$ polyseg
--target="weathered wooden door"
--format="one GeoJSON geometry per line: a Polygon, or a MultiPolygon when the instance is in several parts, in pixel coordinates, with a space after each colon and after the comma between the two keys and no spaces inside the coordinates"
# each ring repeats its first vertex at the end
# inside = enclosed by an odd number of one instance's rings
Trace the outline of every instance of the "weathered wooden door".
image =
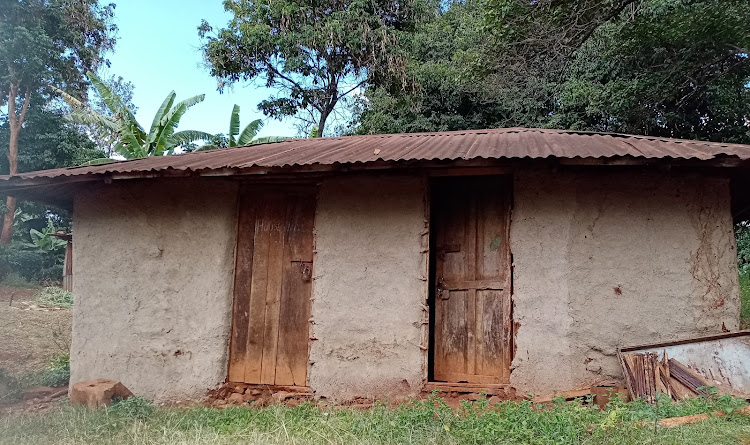
{"type": "Polygon", "coordinates": [[[239,208],[232,330],[228,381],[261,384],[306,386],[308,358],[309,326],[312,271],[315,195],[305,190],[273,191],[248,189],[241,194],[239,208]]]}
{"type": "Polygon", "coordinates": [[[474,177],[470,178],[447,178],[434,184],[431,210],[435,237],[434,298],[433,377],[435,381],[492,384],[508,383],[512,356],[511,281],[509,237],[509,225],[511,201],[511,184],[507,177],[474,177]]]}

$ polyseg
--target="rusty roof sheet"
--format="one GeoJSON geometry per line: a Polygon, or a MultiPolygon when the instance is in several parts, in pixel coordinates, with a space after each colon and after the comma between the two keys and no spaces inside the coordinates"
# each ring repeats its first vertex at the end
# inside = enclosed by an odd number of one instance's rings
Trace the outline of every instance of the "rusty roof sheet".
{"type": "Polygon", "coordinates": [[[406,134],[368,135],[287,140],[280,142],[159,157],[153,157],[102,164],[23,173],[13,177],[21,179],[64,177],[113,173],[143,173],[169,170],[184,171],[199,171],[256,167],[279,167],[365,163],[378,161],[453,160],[485,159],[604,158],[628,157],[650,159],[681,159],[708,160],[724,157],[735,157],[741,160],[750,160],[750,145],[733,144],[617,134],[544,129],[505,128],[498,129],[406,134]]]}

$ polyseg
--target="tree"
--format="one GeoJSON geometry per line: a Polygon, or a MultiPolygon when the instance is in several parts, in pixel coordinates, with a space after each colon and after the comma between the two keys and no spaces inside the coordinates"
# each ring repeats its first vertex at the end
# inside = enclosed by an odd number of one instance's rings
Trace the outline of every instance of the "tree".
{"type": "MultiPolygon", "coordinates": [[[[82,73],[87,69],[94,70],[103,62],[102,54],[112,49],[114,42],[113,34],[116,29],[111,23],[114,5],[100,6],[96,0],[0,0],[0,92],[0,106],[8,105],[9,146],[8,153],[9,174],[16,174],[18,170],[19,134],[25,126],[25,118],[33,95],[44,93],[44,86],[54,85],[76,91],[84,91],[86,83],[82,73]]],[[[6,202],[6,210],[0,235],[0,243],[7,244],[12,239],[13,221],[16,205],[15,198],[8,196],[6,202]]]]}
{"type": "Polygon", "coordinates": [[[481,2],[474,0],[454,3],[431,19],[418,24],[414,32],[402,40],[403,50],[408,56],[406,66],[407,76],[415,82],[416,88],[405,91],[399,78],[391,76],[382,76],[367,87],[364,98],[355,105],[353,131],[364,134],[459,130],[474,128],[487,128],[510,120],[509,114],[515,110],[505,104],[510,101],[499,99],[500,92],[490,87],[491,74],[481,68],[487,57],[482,53],[486,38],[482,30],[484,15],[481,2]]]}
{"type": "Polygon", "coordinates": [[[366,133],[522,126],[605,131],[750,143],[750,88],[749,30],[750,2],[723,0],[719,8],[714,1],[703,0],[579,1],[570,0],[542,1],[500,0],[488,3],[469,0],[454,3],[433,19],[419,26],[405,50],[409,55],[406,67],[420,87],[406,94],[393,87],[399,80],[382,79],[369,85],[355,116],[356,132],[366,133]],[[501,22],[497,22],[496,5],[504,5],[501,22]]]}
{"type": "MultiPolygon", "coordinates": [[[[118,97],[127,109],[131,110],[134,115],[137,111],[137,108],[132,101],[134,86],[131,82],[127,81],[121,76],[112,74],[101,78],[102,82],[118,97]]],[[[109,137],[108,132],[97,126],[81,126],[81,129],[96,143],[98,147],[104,151],[107,157],[111,157],[116,154],[114,150],[114,144],[109,137]]],[[[89,105],[94,112],[109,117],[115,117],[96,88],[92,88],[89,92],[89,105]]]]}
{"type": "Polygon", "coordinates": [[[747,124],[750,113],[750,61],[747,56],[750,46],[750,2],[725,0],[719,6],[713,1],[651,0],[640,4],[626,15],[601,25],[569,60],[566,80],[561,84],[558,109],[550,125],[569,128],[732,142],[750,142],[750,129],[747,124]]]}
{"type": "MultiPolygon", "coordinates": [[[[87,136],[79,132],[77,128],[69,124],[60,110],[52,110],[41,95],[35,95],[31,98],[25,119],[25,129],[19,136],[19,146],[23,147],[18,154],[18,171],[31,171],[71,166],[83,164],[93,159],[101,158],[104,154],[87,136]]],[[[21,244],[31,242],[29,235],[31,229],[42,230],[51,218],[56,226],[70,230],[70,219],[68,213],[62,210],[41,204],[21,200],[17,205],[16,215],[14,220],[13,240],[21,244]]],[[[0,120],[0,174],[8,174],[9,168],[7,157],[10,135],[10,130],[7,117],[3,116],[0,120]]],[[[7,253],[18,250],[15,245],[9,245],[0,250],[7,253]]],[[[0,258],[1,262],[7,258],[0,258]]]]}
{"type": "Polygon", "coordinates": [[[275,136],[269,136],[260,138],[256,138],[257,133],[261,130],[264,124],[262,120],[258,119],[251,121],[240,133],[240,106],[235,104],[232,111],[230,118],[228,137],[222,134],[213,135],[209,142],[197,150],[206,150],[218,148],[222,148],[251,145],[263,143],[282,141],[288,139],[287,137],[275,136]]]}
{"type": "Polygon", "coordinates": [[[402,73],[402,60],[397,51],[402,36],[412,28],[416,18],[425,11],[423,0],[409,0],[402,2],[383,0],[362,1],[358,0],[283,0],[270,2],[260,1],[226,0],[223,6],[234,15],[227,27],[210,36],[213,28],[204,20],[199,28],[200,36],[206,39],[203,51],[212,75],[218,79],[220,92],[225,86],[243,80],[263,79],[267,87],[277,88],[279,95],[260,102],[259,107],[265,115],[280,119],[293,115],[303,121],[303,131],[316,124],[321,135],[325,134],[327,122],[340,104],[377,74],[374,69],[395,74],[402,73]]]}
{"type": "Polygon", "coordinates": [[[196,140],[209,140],[213,135],[200,131],[193,130],[175,131],[182,117],[189,108],[203,101],[206,96],[202,94],[194,96],[175,104],[176,93],[172,91],[167,96],[153,118],[148,134],[137,121],[133,112],[115,92],[92,72],[87,72],[88,76],[109,111],[109,115],[100,114],[80,100],[69,94],[60,92],[74,110],[69,117],[71,121],[78,124],[95,126],[108,133],[110,138],[108,142],[114,144],[114,151],[127,159],[173,154],[176,148],[189,144],[196,140]]]}
{"type": "MultiPolygon", "coordinates": [[[[89,138],[68,122],[62,113],[49,108],[42,97],[37,96],[31,100],[25,120],[25,129],[19,136],[19,145],[25,148],[18,153],[18,171],[31,171],[79,165],[86,163],[94,159],[100,158],[105,155],[89,138]]],[[[0,174],[9,174],[10,168],[6,155],[9,146],[10,132],[10,126],[7,118],[0,120],[0,174]]]]}

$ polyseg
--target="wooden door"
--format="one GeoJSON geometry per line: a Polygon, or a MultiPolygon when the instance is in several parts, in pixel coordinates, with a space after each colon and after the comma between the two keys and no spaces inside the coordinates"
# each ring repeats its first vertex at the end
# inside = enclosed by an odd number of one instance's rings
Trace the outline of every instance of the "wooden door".
{"type": "Polygon", "coordinates": [[[511,282],[509,235],[509,227],[511,200],[511,184],[507,177],[475,177],[471,178],[446,178],[434,184],[431,210],[433,217],[435,261],[433,282],[435,286],[434,295],[433,377],[435,381],[493,384],[509,383],[510,365],[512,357],[511,282]]]}
{"type": "Polygon", "coordinates": [[[315,195],[304,190],[282,192],[262,190],[247,190],[241,194],[239,207],[232,330],[228,381],[261,384],[306,386],[308,358],[310,303],[312,284],[313,235],[315,195]]]}

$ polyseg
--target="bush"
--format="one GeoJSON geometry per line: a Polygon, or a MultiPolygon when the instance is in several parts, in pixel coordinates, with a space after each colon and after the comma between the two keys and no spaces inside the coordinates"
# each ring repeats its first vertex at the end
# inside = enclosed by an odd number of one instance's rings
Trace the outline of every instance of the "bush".
{"type": "Polygon", "coordinates": [[[124,417],[131,419],[145,420],[151,416],[155,412],[156,408],[151,401],[141,396],[135,396],[125,399],[120,399],[116,400],[110,405],[109,410],[111,414],[124,417]]]}
{"type": "Polygon", "coordinates": [[[37,304],[42,306],[57,307],[62,307],[69,308],[73,306],[73,293],[56,286],[50,286],[44,288],[37,294],[36,301],[37,304]]]}
{"type": "Polygon", "coordinates": [[[31,249],[23,243],[13,243],[8,245],[0,245],[0,281],[4,281],[14,273],[26,280],[37,283],[46,280],[58,281],[62,279],[64,256],[64,252],[62,253],[51,251],[43,251],[31,249]]]}
{"type": "Polygon", "coordinates": [[[12,287],[25,288],[33,288],[38,286],[38,284],[29,281],[16,272],[12,272],[0,279],[0,283],[4,286],[12,287]]]}
{"type": "Polygon", "coordinates": [[[39,374],[37,382],[42,385],[49,386],[68,386],[70,379],[70,357],[69,353],[63,353],[53,358],[48,365],[46,369],[39,374]]]}

